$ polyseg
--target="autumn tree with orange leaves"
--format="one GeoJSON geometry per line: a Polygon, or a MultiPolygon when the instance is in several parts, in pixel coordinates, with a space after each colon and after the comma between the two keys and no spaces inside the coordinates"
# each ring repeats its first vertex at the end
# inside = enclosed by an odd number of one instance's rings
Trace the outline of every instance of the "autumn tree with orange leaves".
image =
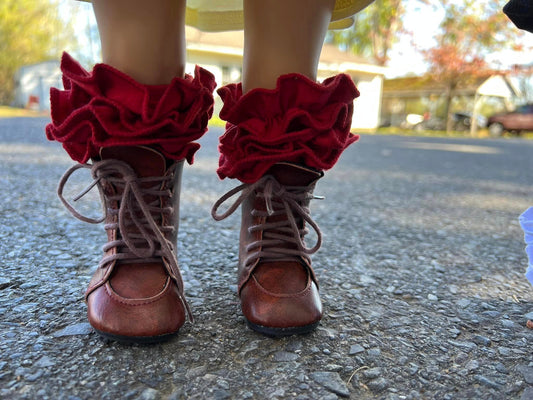
{"type": "Polygon", "coordinates": [[[484,61],[489,53],[500,50],[507,46],[512,46],[518,33],[501,10],[501,4],[492,0],[438,0],[445,10],[445,16],[440,26],[440,31],[435,37],[438,46],[423,52],[430,66],[429,72],[434,79],[444,84],[446,88],[445,114],[447,118],[447,131],[452,130],[451,103],[458,85],[466,84],[482,76],[488,76],[495,71],[484,61]]]}

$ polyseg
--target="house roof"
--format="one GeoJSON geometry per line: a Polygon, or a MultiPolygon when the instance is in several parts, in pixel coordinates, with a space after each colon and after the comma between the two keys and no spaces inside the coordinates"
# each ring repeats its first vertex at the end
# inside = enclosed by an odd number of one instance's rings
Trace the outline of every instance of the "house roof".
{"type": "MultiPolygon", "coordinates": [[[[446,85],[442,82],[437,81],[429,75],[418,77],[409,77],[390,79],[386,79],[383,84],[383,97],[419,97],[428,96],[434,94],[440,94],[446,91],[446,85]]],[[[494,96],[503,97],[507,97],[511,95],[518,96],[519,92],[508,78],[508,77],[502,74],[486,74],[460,82],[454,93],[457,95],[474,95],[477,93],[494,96]],[[491,86],[490,90],[480,93],[480,89],[485,89],[491,86]]]]}

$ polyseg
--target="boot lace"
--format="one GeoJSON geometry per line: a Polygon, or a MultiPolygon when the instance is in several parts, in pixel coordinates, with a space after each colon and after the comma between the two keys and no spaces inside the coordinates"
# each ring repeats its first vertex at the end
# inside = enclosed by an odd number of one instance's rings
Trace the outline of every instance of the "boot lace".
{"type": "MultiPolygon", "coordinates": [[[[163,225],[164,216],[168,216],[167,221],[172,221],[173,206],[163,206],[162,197],[170,198],[172,195],[173,177],[176,164],[169,168],[169,173],[160,177],[139,177],[133,169],[126,163],[119,160],[112,159],[98,161],[93,164],[76,164],[64,173],[58,185],[58,195],[61,201],[73,216],[80,220],[88,223],[97,224],[106,220],[108,216],[112,216],[116,222],[107,223],[103,226],[106,231],[118,229],[119,237],[103,246],[104,252],[116,247],[116,252],[111,255],[104,256],[98,266],[103,267],[113,262],[143,263],[158,262],[163,258],[170,264],[173,271],[179,271],[174,245],[165,235],[174,233],[176,228],[172,225],[163,225]],[[91,218],[83,215],[74,208],[63,196],[64,187],[71,175],[79,169],[90,169],[93,180],[89,186],[72,199],[77,201],[89,192],[93,187],[97,185],[103,209],[103,216],[99,218],[91,218]],[[105,194],[102,182],[104,181],[114,188],[114,194],[105,194]],[[112,207],[115,203],[119,207],[112,207]]],[[[178,287],[179,297],[191,321],[193,320],[192,314],[183,294],[183,287],[178,287]]]]}
{"type": "Polygon", "coordinates": [[[309,208],[305,205],[312,199],[323,199],[322,197],[314,196],[308,187],[296,186],[287,186],[280,184],[272,175],[266,175],[253,184],[243,184],[231,190],[222,196],[214,205],[211,213],[213,218],[218,221],[225,219],[239,207],[245,199],[256,191],[258,196],[264,200],[265,210],[252,209],[252,217],[265,217],[264,222],[252,225],[248,229],[249,233],[263,231],[262,238],[249,244],[246,249],[248,255],[244,262],[246,267],[253,265],[259,258],[266,262],[273,261],[298,261],[302,258],[310,262],[310,255],[318,251],[322,242],[322,235],[320,229],[311,217],[309,208]],[[313,228],[317,238],[313,246],[308,248],[303,237],[309,232],[306,223],[313,228]],[[221,205],[239,192],[241,193],[225,212],[216,213],[221,205]],[[267,217],[286,216],[286,218],[273,218],[274,221],[270,222],[267,217]]]}

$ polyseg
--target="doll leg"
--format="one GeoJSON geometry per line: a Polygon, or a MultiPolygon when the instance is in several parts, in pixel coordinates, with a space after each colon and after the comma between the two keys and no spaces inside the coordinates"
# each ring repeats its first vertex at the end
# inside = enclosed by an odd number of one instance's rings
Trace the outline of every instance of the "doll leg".
{"type": "Polygon", "coordinates": [[[93,0],[93,7],[98,25],[102,47],[103,62],[112,66],[135,79],[140,83],[153,85],[158,84],[168,84],[174,77],[183,77],[185,65],[185,33],[184,29],[185,7],[185,0],[156,0],[152,1],[138,0],[93,0]]]}
{"type": "Polygon", "coordinates": [[[61,64],[65,90],[51,90],[52,123],[47,126],[47,138],[59,141],[72,158],[80,163],[69,170],[61,180],[58,191],[59,197],[72,214],[85,222],[94,223],[105,221],[108,242],[103,246],[104,254],[85,294],[89,322],[98,333],[105,337],[125,342],[155,342],[164,340],[177,332],[188,317],[192,319],[183,291],[183,284],[177,262],[177,238],[181,173],[185,159],[192,164],[194,152],[201,146],[194,142],[206,132],[208,119],[212,115],[214,80],[210,73],[197,67],[194,77],[184,76],[185,54],[184,31],[185,0],[93,0],[102,42],[104,63],[96,65],[90,73],[65,53],[61,64]],[[90,169],[104,204],[104,216],[99,221],[79,214],[63,196],[63,188],[70,175],[80,168],[90,169]]]}
{"type": "Polygon", "coordinates": [[[335,0],[293,0],[289,1],[271,0],[262,1],[250,0],[244,0],[244,16],[245,38],[243,70],[243,89],[245,93],[254,88],[274,88],[278,77],[283,74],[294,73],[299,73],[311,79],[316,80],[318,61],[333,9],[335,4],[335,0]]]}
{"type": "Polygon", "coordinates": [[[309,205],[317,180],[323,176],[323,171],[332,167],[344,149],[358,138],[350,134],[353,100],[358,93],[349,76],[339,75],[320,84],[316,80],[319,56],[335,2],[330,0],[271,0],[261,1],[245,0],[245,45],[243,85],[229,85],[218,90],[224,102],[220,116],[228,122],[225,133],[220,140],[220,161],[219,176],[236,178],[245,183],[219,199],[212,210],[213,217],[220,221],[241,206],[242,213],[238,273],[238,287],[242,311],[251,328],[266,335],[281,336],[311,332],[322,318],[322,307],[318,291],[318,281],[312,269],[310,255],[318,250],[321,244],[320,230],[309,214],[309,205]],[[226,212],[218,213],[219,206],[240,191],[240,195],[226,212]],[[310,246],[303,240],[309,228],[316,232],[316,242],[310,246]]]}

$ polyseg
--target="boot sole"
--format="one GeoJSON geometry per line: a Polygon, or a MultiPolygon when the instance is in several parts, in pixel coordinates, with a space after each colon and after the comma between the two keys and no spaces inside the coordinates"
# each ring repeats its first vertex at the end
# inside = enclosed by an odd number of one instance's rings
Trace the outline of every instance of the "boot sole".
{"type": "Polygon", "coordinates": [[[277,338],[295,335],[300,335],[307,334],[315,330],[318,325],[320,321],[315,323],[303,326],[282,328],[270,327],[259,325],[246,320],[249,328],[264,335],[277,338]]]}
{"type": "Polygon", "coordinates": [[[168,341],[174,337],[178,332],[171,333],[162,335],[152,336],[130,336],[118,335],[105,332],[97,330],[93,328],[97,334],[106,340],[115,341],[124,344],[151,344],[162,343],[168,341]]]}

